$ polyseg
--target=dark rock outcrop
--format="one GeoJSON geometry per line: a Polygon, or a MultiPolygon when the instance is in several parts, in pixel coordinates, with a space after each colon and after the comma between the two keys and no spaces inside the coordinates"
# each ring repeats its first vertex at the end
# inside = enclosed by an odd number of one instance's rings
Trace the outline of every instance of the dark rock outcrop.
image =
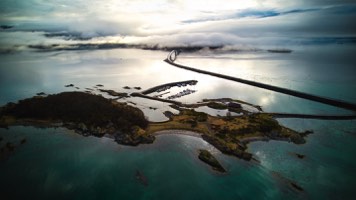
{"type": "Polygon", "coordinates": [[[118,133],[114,135],[115,139],[115,141],[119,144],[134,146],[136,146],[140,144],[150,144],[154,142],[155,138],[154,136],[150,135],[145,136],[139,135],[141,136],[136,136],[131,134],[123,133],[118,133]]]}
{"type": "Polygon", "coordinates": [[[224,173],[226,172],[226,171],[218,161],[210,152],[206,150],[200,149],[198,158],[202,161],[206,163],[211,166],[214,170],[224,173]]]}
{"type": "Polygon", "coordinates": [[[248,161],[251,160],[252,156],[252,154],[245,152],[244,149],[234,148],[230,148],[220,140],[214,137],[213,137],[206,135],[202,135],[202,138],[209,143],[219,150],[223,153],[230,155],[233,155],[239,158],[241,158],[248,161]]]}
{"type": "Polygon", "coordinates": [[[129,97],[128,93],[123,93],[117,92],[113,90],[98,89],[100,90],[98,91],[104,92],[112,96],[118,97],[120,98],[124,98],[129,97]]]}
{"type": "Polygon", "coordinates": [[[69,85],[65,85],[65,87],[74,87],[74,84],[67,84],[69,85]]]}

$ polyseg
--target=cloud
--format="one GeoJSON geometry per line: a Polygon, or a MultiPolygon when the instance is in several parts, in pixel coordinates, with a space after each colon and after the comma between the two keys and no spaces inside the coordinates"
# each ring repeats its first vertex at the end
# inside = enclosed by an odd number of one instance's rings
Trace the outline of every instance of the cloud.
{"type": "Polygon", "coordinates": [[[88,1],[84,0],[62,0],[54,1],[32,0],[1,0],[0,5],[0,25],[10,25],[15,27],[8,30],[1,30],[1,35],[11,32],[17,32],[12,36],[4,36],[0,39],[0,43],[31,43],[38,42],[38,44],[54,42],[62,43],[71,42],[67,40],[86,40],[90,42],[109,42],[160,43],[170,45],[187,44],[268,45],[281,45],[303,43],[315,39],[319,41],[338,41],[339,39],[324,40],[319,38],[351,38],[356,37],[356,26],[353,22],[356,17],[356,3],[348,0],[333,1],[329,0],[298,1],[266,0],[247,1],[243,0],[213,0],[199,1],[177,0],[173,1],[163,0],[109,0],[105,1],[95,0],[88,1]],[[34,38],[34,40],[21,39],[21,33],[23,37],[34,38]],[[10,37],[10,42],[5,40],[10,37]],[[33,30],[35,34],[30,34],[33,30]]]}
{"type": "Polygon", "coordinates": [[[251,9],[241,10],[234,13],[225,15],[210,17],[192,20],[186,20],[181,22],[184,23],[194,23],[201,22],[214,21],[218,21],[232,19],[239,19],[248,17],[251,18],[259,18],[274,17],[282,15],[291,14],[302,13],[307,12],[311,12],[321,10],[316,8],[315,8],[312,8],[308,9],[296,9],[284,11],[278,11],[273,9],[267,10],[261,10],[251,9]]]}

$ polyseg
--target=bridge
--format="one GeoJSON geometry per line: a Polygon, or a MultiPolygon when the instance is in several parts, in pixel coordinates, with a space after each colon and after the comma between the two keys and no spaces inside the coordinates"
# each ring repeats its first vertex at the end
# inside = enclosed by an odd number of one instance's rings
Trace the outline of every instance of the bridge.
{"type": "Polygon", "coordinates": [[[174,50],[169,53],[167,57],[164,61],[176,67],[192,71],[203,74],[205,74],[237,82],[269,90],[301,98],[321,103],[350,110],[355,111],[356,111],[356,104],[353,103],[331,98],[319,96],[298,91],[280,87],[266,84],[235,77],[225,75],[208,71],[198,69],[178,64],[174,62],[179,54],[178,50],[174,50]]]}

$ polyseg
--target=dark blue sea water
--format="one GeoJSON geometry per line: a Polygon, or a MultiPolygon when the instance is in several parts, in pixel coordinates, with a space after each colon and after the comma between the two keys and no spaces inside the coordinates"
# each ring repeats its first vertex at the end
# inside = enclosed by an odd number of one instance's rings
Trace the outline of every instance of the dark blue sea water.
{"type": "MultiPolygon", "coordinates": [[[[329,121],[302,119],[284,119],[279,122],[298,131],[314,130],[314,134],[307,136],[307,144],[299,145],[277,141],[251,143],[248,149],[258,161],[248,162],[224,155],[199,138],[179,135],[158,135],[154,144],[135,147],[122,146],[107,138],[84,137],[62,128],[11,127],[7,129],[0,129],[0,148],[5,148],[7,141],[15,145],[14,151],[2,155],[0,162],[0,191],[4,199],[355,199],[354,193],[356,160],[353,156],[356,152],[356,120],[338,121],[329,121]],[[228,174],[218,174],[197,159],[197,151],[200,147],[211,151],[228,171],[228,174]],[[135,178],[137,169],[149,180],[147,187],[135,178]],[[301,192],[291,186],[293,181],[305,190],[301,192]],[[306,155],[303,159],[298,159],[295,153],[306,155]],[[21,144],[22,139],[26,139],[25,143],[21,144]]],[[[351,112],[244,85],[190,72],[175,68],[163,62],[167,52],[157,52],[127,49],[123,50],[82,51],[41,53],[25,52],[1,56],[0,71],[0,105],[32,96],[39,92],[54,93],[71,90],[79,90],[101,84],[107,89],[130,92],[135,90],[124,90],[124,86],[139,86],[144,89],[162,83],[192,79],[200,81],[194,88],[199,92],[181,99],[184,102],[196,102],[206,98],[232,97],[260,105],[267,111],[328,114],[350,113],[351,112]],[[80,89],[63,87],[71,82],[80,89]]],[[[345,46],[327,47],[299,49],[290,54],[276,54],[252,52],[233,54],[181,54],[177,61],[188,65],[275,85],[355,102],[356,98],[355,47],[345,46]]],[[[152,122],[166,120],[162,112],[170,109],[168,104],[135,98],[130,98],[146,115],[152,122]],[[148,109],[156,106],[157,110],[148,109]]]]}

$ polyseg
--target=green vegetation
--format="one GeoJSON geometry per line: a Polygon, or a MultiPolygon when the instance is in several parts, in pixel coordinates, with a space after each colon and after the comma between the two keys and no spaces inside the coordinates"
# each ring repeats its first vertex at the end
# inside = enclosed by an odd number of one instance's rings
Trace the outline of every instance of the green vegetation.
{"type": "Polygon", "coordinates": [[[270,115],[261,113],[245,115],[233,117],[234,116],[224,117],[216,117],[208,115],[207,114],[188,109],[179,108],[180,114],[171,116],[169,121],[160,123],[151,123],[146,130],[147,135],[163,130],[176,129],[190,130],[196,132],[202,133],[202,138],[206,141],[211,144],[222,152],[226,154],[232,155],[249,161],[252,157],[251,153],[246,152],[246,143],[252,138],[259,138],[283,140],[288,140],[298,144],[304,143],[305,141],[303,137],[307,134],[302,134],[282,126],[270,115]]]}
{"type": "Polygon", "coordinates": [[[260,111],[262,111],[262,108],[260,106],[256,105],[243,101],[237,99],[225,98],[220,98],[218,99],[203,99],[203,102],[214,102],[227,103],[228,101],[227,107],[228,105],[228,109],[232,109],[231,112],[234,109],[237,109],[242,108],[241,105],[242,104],[244,104],[255,108],[259,110],[260,111]],[[240,106],[237,106],[238,103],[240,106]]]}
{"type": "Polygon", "coordinates": [[[206,150],[200,149],[198,158],[202,161],[206,163],[212,167],[215,170],[223,173],[226,172],[226,171],[218,161],[210,152],[206,150]]]}
{"type": "MultiPolygon", "coordinates": [[[[152,143],[155,139],[153,135],[157,131],[174,129],[189,130],[201,133],[203,139],[214,146],[222,152],[231,155],[247,160],[251,159],[252,155],[246,151],[246,143],[256,138],[286,140],[299,144],[306,142],[303,137],[311,132],[299,133],[282,126],[269,114],[259,113],[254,114],[245,112],[240,116],[215,117],[207,114],[175,105],[174,108],[181,112],[176,116],[172,113],[168,113],[170,120],[166,122],[156,123],[149,123],[140,109],[130,106],[125,103],[119,103],[113,100],[107,99],[101,96],[82,92],[64,92],[59,94],[44,96],[38,96],[28,99],[22,100],[17,103],[10,103],[0,109],[0,127],[4,127],[17,124],[50,126],[56,123],[69,129],[72,129],[85,136],[92,135],[100,137],[106,134],[111,135],[118,143],[128,145],[136,145],[144,143],[152,143]]],[[[238,103],[226,103],[209,102],[210,107],[219,108],[231,107],[237,109],[241,109],[238,103]]]]}
{"type": "Polygon", "coordinates": [[[207,121],[208,117],[208,115],[207,114],[203,112],[199,112],[192,110],[183,110],[182,113],[184,115],[192,116],[192,120],[196,121],[197,122],[203,122],[207,121]]]}
{"type": "Polygon", "coordinates": [[[2,124],[10,125],[19,121],[28,119],[36,121],[45,121],[49,123],[58,122],[63,122],[64,126],[68,128],[73,129],[84,135],[89,135],[102,136],[105,134],[110,134],[116,137],[121,134],[127,134],[130,136],[137,136],[138,131],[144,129],[148,126],[148,122],[145,117],[142,111],[136,108],[127,105],[123,103],[119,103],[105,98],[101,96],[79,92],[63,92],[63,93],[52,95],[45,97],[35,97],[19,101],[17,104],[11,103],[8,104],[1,110],[0,115],[2,124]]]}

